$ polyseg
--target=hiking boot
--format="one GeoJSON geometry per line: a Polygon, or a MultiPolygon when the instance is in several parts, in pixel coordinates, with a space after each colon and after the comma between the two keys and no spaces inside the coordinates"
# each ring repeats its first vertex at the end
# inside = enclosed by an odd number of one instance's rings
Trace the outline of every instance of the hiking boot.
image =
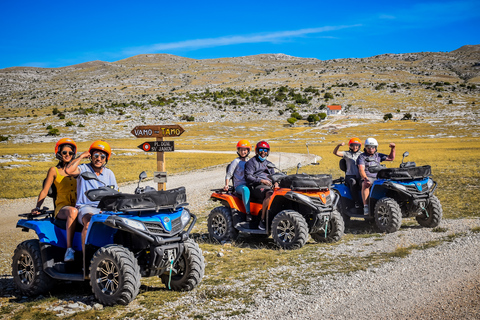
{"type": "Polygon", "coordinates": [[[251,219],[253,219],[251,214],[247,214],[246,217],[246,221],[249,222],[253,220],[251,219]]]}
{"type": "Polygon", "coordinates": [[[365,216],[369,215],[369,209],[368,205],[365,205],[363,209],[364,210],[364,214],[365,216]]]}
{"type": "Polygon", "coordinates": [[[266,228],[265,221],[263,220],[261,220],[258,226],[259,229],[262,230],[266,230],[266,228]]]}
{"type": "Polygon", "coordinates": [[[64,258],[64,261],[67,262],[74,261],[74,255],[75,251],[71,248],[67,248],[64,258]]]}

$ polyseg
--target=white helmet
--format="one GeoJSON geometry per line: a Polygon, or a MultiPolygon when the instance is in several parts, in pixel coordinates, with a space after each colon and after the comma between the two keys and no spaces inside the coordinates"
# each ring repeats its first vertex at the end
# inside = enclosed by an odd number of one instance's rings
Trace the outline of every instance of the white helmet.
{"type": "Polygon", "coordinates": [[[376,139],[372,138],[367,138],[364,145],[365,147],[370,146],[378,147],[378,143],[376,139]]]}

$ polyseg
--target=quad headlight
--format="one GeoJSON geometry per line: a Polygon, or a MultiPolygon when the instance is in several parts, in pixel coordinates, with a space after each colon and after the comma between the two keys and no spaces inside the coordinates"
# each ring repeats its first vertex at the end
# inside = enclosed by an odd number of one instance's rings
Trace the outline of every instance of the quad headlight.
{"type": "Polygon", "coordinates": [[[403,185],[396,183],[393,184],[395,188],[405,191],[408,189],[403,185]]]}
{"type": "Polygon", "coordinates": [[[427,183],[427,187],[429,191],[432,187],[433,187],[434,183],[432,179],[429,178],[427,183]]]}
{"type": "Polygon", "coordinates": [[[144,224],[138,221],[130,219],[125,218],[121,218],[124,223],[129,226],[142,231],[146,231],[147,230],[144,224]]]}
{"type": "Polygon", "coordinates": [[[185,226],[190,220],[190,216],[191,218],[189,211],[185,209],[184,209],[181,215],[181,218],[182,226],[185,226]]]}

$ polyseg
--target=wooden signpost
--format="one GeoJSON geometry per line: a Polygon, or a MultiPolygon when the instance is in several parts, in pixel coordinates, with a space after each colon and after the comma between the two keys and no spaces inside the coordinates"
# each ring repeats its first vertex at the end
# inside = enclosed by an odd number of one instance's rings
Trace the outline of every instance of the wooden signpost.
{"type": "Polygon", "coordinates": [[[138,138],[156,138],[157,141],[145,142],[138,146],[141,149],[147,152],[157,152],[157,169],[159,176],[155,180],[163,182],[158,182],[158,190],[165,190],[166,186],[166,181],[165,158],[164,152],[170,152],[174,151],[174,141],[164,141],[164,137],[176,137],[181,135],[185,130],[179,125],[149,125],[147,126],[137,126],[130,132],[138,138]]]}

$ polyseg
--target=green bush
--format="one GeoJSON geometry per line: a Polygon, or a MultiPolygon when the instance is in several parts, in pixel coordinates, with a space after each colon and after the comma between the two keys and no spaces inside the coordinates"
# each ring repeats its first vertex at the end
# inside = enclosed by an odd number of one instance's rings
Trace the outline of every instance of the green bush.
{"type": "Polygon", "coordinates": [[[0,142],[7,141],[8,141],[8,140],[10,136],[6,136],[0,135],[0,142]]]}
{"type": "Polygon", "coordinates": [[[320,121],[320,117],[316,114],[310,114],[307,118],[307,120],[310,124],[311,122],[315,123],[319,121],[320,121]]]}
{"type": "Polygon", "coordinates": [[[52,130],[51,128],[47,134],[49,136],[56,136],[60,135],[60,133],[58,129],[54,128],[52,130]]]}
{"type": "Polygon", "coordinates": [[[302,118],[302,116],[297,112],[292,112],[291,115],[291,117],[298,119],[296,120],[301,120],[302,118]]]}
{"type": "Polygon", "coordinates": [[[57,109],[59,108],[53,108],[52,110],[52,114],[55,115],[59,114],[61,112],[57,109]]]}
{"type": "Polygon", "coordinates": [[[391,113],[388,113],[384,115],[383,118],[385,121],[390,120],[394,117],[393,116],[391,113]]]}
{"type": "Polygon", "coordinates": [[[67,127],[74,126],[74,123],[72,121],[68,121],[65,125],[67,127]]]}
{"type": "Polygon", "coordinates": [[[78,126],[79,127],[86,127],[84,125],[80,123],[78,126]]]}
{"type": "Polygon", "coordinates": [[[293,117],[291,117],[287,119],[287,122],[292,125],[296,123],[294,122],[297,122],[297,119],[293,117]]]}
{"type": "Polygon", "coordinates": [[[319,113],[318,115],[322,121],[323,120],[327,117],[327,114],[325,113],[319,113]]]}
{"type": "Polygon", "coordinates": [[[334,97],[335,96],[331,93],[329,92],[327,92],[324,94],[324,98],[327,99],[333,99],[334,97]]]}
{"type": "Polygon", "coordinates": [[[45,128],[48,130],[52,129],[53,128],[52,125],[49,125],[45,128]]]}

